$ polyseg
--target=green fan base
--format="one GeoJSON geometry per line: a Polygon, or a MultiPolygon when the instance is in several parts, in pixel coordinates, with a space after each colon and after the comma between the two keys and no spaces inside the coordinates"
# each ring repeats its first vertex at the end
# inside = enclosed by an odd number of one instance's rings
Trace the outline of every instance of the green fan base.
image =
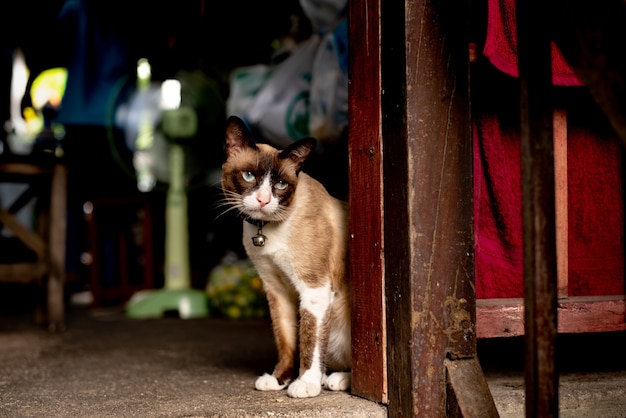
{"type": "Polygon", "coordinates": [[[206,293],[200,290],[192,289],[170,290],[172,289],[160,289],[158,290],[147,290],[141,291],[133,295],[128,302],[126,308],[126,313],[127,317],[135,319],[163,318],[166,313],[176,311],[181,319],[201,318],[209,316],[208,303],[206,293]]]}

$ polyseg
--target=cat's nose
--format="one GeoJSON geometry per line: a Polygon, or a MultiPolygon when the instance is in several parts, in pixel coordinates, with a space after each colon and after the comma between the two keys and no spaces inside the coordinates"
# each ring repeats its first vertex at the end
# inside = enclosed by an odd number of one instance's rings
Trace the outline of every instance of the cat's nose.
{"type": "Polygon", "coordinates": [[[256,200],[257,201],[260,208],[262,208],[266,206],[266,205],[270,203],[272,196],[270,191],[265,188],[261,187],[255,194],[256,200]]]}
{"type": "Polygon", "coordinates": [[[263,197],[258,196],[257,198],[257,202],[259,203],[260,208],[262,208],[268,204],[270,200],[263,197]]]}

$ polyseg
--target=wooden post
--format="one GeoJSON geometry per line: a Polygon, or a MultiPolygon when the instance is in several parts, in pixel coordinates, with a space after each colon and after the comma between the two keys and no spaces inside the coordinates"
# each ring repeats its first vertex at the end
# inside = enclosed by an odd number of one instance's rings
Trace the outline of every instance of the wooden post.
{"type": "Polygon", "coordinates": [[[65,329],[65,308],[64,303],[66,244],[66,225],[67,169],[62,163],[58,163],[53,167],[51,190],[49,248],[49,261],[50,267],[47,287],[48,311],[48,326],[51,331],[57,331],[65,329]]]}
{"type": "Polygon", "coordinates": [[[568,297],[568,284],[569,268],[568,261],[568,238],[569,234],[568,223],[568,176],[567,171],[568,167],[567,158],[567,118],[565,110],[560,109],[554,111],[554,160],[555,182],[555,208],[556,230],[557,290],[559,300],[568,297]]]}
{"type": "MultiPolygon", "coordinates": [[[[463,3],[450,7],[433,0],[400,3],[382,2],[382,74],[384,213],[385,290],[386,294],[389,416],[447,416],[449,411],[470,410],[450,403],[469,400],[466,394],[487,385],[476,385],[473,375],[462,373],[469,379],[449,380],[453,391],[447,392],[446,358],[452,361],[474,361],[476,353],[472,207],[472,154],[469,113],[467,11],[463,3]]],[[[488,416],[497,415],[494,406],[488,416]]]]}
{"type": "Polygon", "coordinates": [[[493,417],[498,415],[476,356],[475,297],[474,291],[472,153],[469,113],[467,9],[458,4],[451,8],[431,0],[399,3],[376,0],[350,0],[350,194],[351,280],[353,292],[353,393],[389,404],[389,416],[470,416],[493,417]]]}
{"type": "Polygon", "coordinates": [[[448,384],[450,388],[448,395],[448,403],[447,417],[478,418],[484,418],[499,417],[493,398],[491,396],[489,388],[478,360],[476,357],[472,358],[453,361],[446,359],[444,362],[448,375],[448,384]]]}
{"type": "Polygon", "coordinates": [[[379,402],[387,402],[386,332],[385,328],[383,234],[383,204],[381,100],[382,96],[380,44],[380,0],[351,0],[349,5],[350,39],[350,108],[349,116],[350,202],[350,259],[352,302],[353,370],[352,393],[379,402]]]}
{"type": "Polygon", "coordinates": [[[553,109],[551,99],[551,51],[548,16],[543,10],[545,4],[537,0],[516,0],[520,89],[522,177],[524,248],[525,320],[525,355],[526,417],[558,417],[558,376],[555,365],[555,349],[557,330],[557,289],[554,164],[553,133],[553,109]]]}

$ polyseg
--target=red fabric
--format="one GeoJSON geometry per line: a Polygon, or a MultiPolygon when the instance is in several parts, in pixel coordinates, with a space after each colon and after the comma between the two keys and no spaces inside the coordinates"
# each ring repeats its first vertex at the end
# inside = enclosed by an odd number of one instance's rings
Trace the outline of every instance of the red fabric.
{"type": "Polygon", "coordinates": [[[496,114],[486,114],[476,119],[474,126],[474,206],[475,242],[476,298],[504,298],[523,297],[524,292],[523,281],[523,246],[522,235],[520,146],[518,133],[509,126],[501,126],[500,120],[496,114]]]}
{"type": "MultiPolygon", "coordinates": [[[[595,128],[596,124],[585,119],[585,115],[581,112],[570,115],[568,126],[568,162],[569,296],[619,295],[624,293],[623,207],[621,153],[617,142],[595,128]]],[[[497,111],[483,113],[474,119],[474,190],[476,292],[478,298],[523,298],[523,259],[520,149],[518,120],[510,115],[515,109],[496,104],[497,111]]]]}
{"type": "MultiPolygon", "coordinates": [[[[516,20],[515,9],[515,0],[488,0],[488,16],[486,40],[483,53],[495,67],[507,74],[516,77],[518,77],[516,20]]],[[[554,43],[552,43],[552,59],[553,85],[572,86],[582,85],[571,68],[567,63],[554,43]]]]}
{"type": "MultiPolygon", "coordinates": [[[[474,134],[474,197],[476,292],[478,298],[523,298],[523,251],[522,204],[518,100],[507,86],[501,86],[502,78],[488,75],[477,90],[482,92],[475,101],[474,134]]],[[[568,238],[569,267],[568,290],[570,296],[622,295],[625,291],[624,277],[623,208],[621,150],[604,118],[589,110],[597,109],[577,100],[566,100],[568,119],[568,238]]],[[[494,67],[510,76],[518,77],[515,0],[488,0],[488,22],[484,53],[494,67]]],[[[553,43],[552,48],[553,84],[565,86],[582,85],[553,43]]]]}
{"type": "Polygon", "coordinates": [[[617,141],[605,136],[600,136],[596,130],[585,127],[569,127],[572,132],[568,137],[568,178],[569,276],[568,287],[570,296],[616,295],[625,294],[624,276],[623,217],[623,194],[621,149],[617,141]]]}

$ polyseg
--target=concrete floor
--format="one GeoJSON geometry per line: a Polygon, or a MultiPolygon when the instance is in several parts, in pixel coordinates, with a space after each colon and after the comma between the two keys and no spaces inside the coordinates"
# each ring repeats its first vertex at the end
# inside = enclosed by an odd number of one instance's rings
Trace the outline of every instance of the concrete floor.
{"type": "MultiPolygon", "coordinates": [[[[256,320],[232,321],[211,318],[187,320],[172,318],[149,320],[129,320],[118,310],[96,312],[74,308],[69,311],[67,331],[51,334],[35,326],[30,315],[11,313],[0,315],[0,417],[307,417],[387,417],[386,407],[343,393],[324,392],[316,399],[290,399],[285,392],[258,392],[252,387],[257,374],[271,369],[275,356],[269,322],[256,320]]],[[[562,417],[626,417],[626,341],[623,333],[586,336],[565,336],[559,342],[561,349],[560,408],[562,417]]],[[[479,357],[501,417],[524,417],[523,350],[522,338],[479,341],[479,357]]]]}
{"type": "MultiPolygon", "coordinates": [[[[607,333],[568,335],[560,335],[557,344],[557,366],[559,370],[559,417],[564,418],[626,418],[626,332],[607,333]]],[[[525,389],[524,385],[523,364],[524,340],[520,337],[505,339],[479,341],[478,354],[500,416],[504,418],[525,418],[524,403],[525,389]]]]}

